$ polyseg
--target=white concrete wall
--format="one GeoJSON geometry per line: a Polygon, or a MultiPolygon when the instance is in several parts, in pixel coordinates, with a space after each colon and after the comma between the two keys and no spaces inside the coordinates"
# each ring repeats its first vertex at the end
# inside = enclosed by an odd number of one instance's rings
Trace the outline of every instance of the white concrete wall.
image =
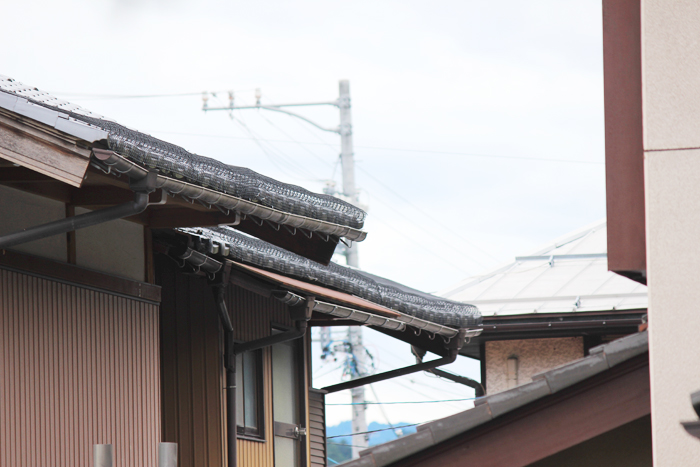
{"type": "MultiPolygon", "coordinates": [[[[144,231],[143,226],[123,220],[117,220],[76,231],[76,265],[144,282],[145,270],[144,231]]],[[[76,215],[84,213],[89,211],[81,208],[76,208],[76,215]]]]}
{"type": "Polygon", "coordinates": [[[487,393],[491,394],[505,390],[509,388],[507,377],[507,364],[509,357],[514,356],[518,358],[517,385],[530,382],[533,375],[583,357],[584,356],[583,337],[567,338],[535,339],[520,340],[490,341],[485,343],[486,371],[486,385],[487,393]]]}
{"type": "MultiPolygon", "coordinates": [[[[4,186],[0,186],[0,234],[12,233],[24,229],[64,218],[65,214],[65,207],[63,203],[38,196],[4,186]]],[[[60,261],[67,261],[67,235],[58,235],[40,240],[16,246],[10,249],[60,261]]]]}
{"type": "Polygon", "coordinates": [[[646,222],[652,422],[653,464],[658,467],[697,465],[700,458],[700,441],[688,435],[680,425],[680,421],[697,420],[690,403],[690,393],[700,389],[700,287],[698,283],[700,267],[700,148],[700,96],[700,4],[697,0],[642,0],[642,65],[645,159],[646,222]]]}

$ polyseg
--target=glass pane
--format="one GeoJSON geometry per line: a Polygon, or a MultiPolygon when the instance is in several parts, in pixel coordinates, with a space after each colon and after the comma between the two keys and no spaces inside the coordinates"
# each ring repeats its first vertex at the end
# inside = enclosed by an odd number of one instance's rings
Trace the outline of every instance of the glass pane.
{"type": "Polygon", "coordinates": [[[241,354],[236,355],[236,424],[239,426],[243,426],[244,424],[243,385],[243,359],[241,354]]]}
{"type": "Polygon", "coordinates": [[[298,424],[297,407],[297,398],[296,371],[294,346],[289,343],[285,343],[272,346],[273,362],[273,416],[275,421],[283,422],[293,424],[298,424]]]}
{"type": "Polygon", "coordinates": [[[275,467],[295,467],[297,464],[296,460],[298,457],[297,451],[299,442],[289,438],[280,437],[276,436],[274,439],[275,443],[274,449],[275,453],[275,467]]]}
{"type": "Polygon", "coordinates": [[[257,371],[256,358],[257,352],[248,352],[244,354],[244,383],[245,405],[245,427],[258,428],[257,411],[257,371]]]}

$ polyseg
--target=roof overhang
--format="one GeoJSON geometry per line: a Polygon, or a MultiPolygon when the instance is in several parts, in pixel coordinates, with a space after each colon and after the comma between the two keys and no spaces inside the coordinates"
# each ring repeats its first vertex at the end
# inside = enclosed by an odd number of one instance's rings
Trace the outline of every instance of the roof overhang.
{"type": "MultiPolygon", "coordinates": [[[[112,152],[100,148],[100,139],[107,135],[104,131],[61,117],[61,113],[33,105],[22,106],[20,98],[12,97],[16,101],[12,106],[7,102],[0,102],[14,110],[10,111],[0,105],[0,184],[61,202],[69,206],[94,210],[125,203],[134,198],[129,184],[129,172],[146,172],[146,170],[112,152]],[[122,171],[105,169],[104,161],[118,161],[122,171]]],[[[361,230],[287,213],[191,184],[159,175],[157,190],[150,195],[148,208],[143,213],[126,219],[151,228],[204,227],[226,225],[322,264],[328,264],[341,237],[354,241],[362,241],[367,234],[361,230]]],[[[7,94],[0,93],[0,98],[7,100],[7,94]]]]}
{"type": "Polygon", "coordinates": [[[472,358],[479,359],[483,357],[482,345],[489,341],[574,337],[587,336],[625,335],[637,332],[642,324],[646,322],[647,309],[637,309],[635,310],[615,310],[588,312],[547,313],[489,316],[483,316],[482,333],[463,346],[461,354],[472,358]]]}

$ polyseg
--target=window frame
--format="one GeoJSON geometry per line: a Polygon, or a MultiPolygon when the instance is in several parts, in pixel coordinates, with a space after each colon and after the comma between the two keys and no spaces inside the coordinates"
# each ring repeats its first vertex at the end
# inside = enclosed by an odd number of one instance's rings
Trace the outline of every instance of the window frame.
{"type": "Polygon", "coordinates": [[[236,410],[236,432],[237,438],[255,441],[265,441],[265,419],[264,414],[265,410],[263,369],[264,349],[259,349],[237,355],[236,370],[237,378],[237,382],[239,373],[241,383],[240,392],[237,383],[236,392],[237,405],[236,410]],[[245,426],[245,383],[244,379],[245,375],[243,366],[245,361],[244,354],[251,354],[254,356],[255,374],[255,386],[254,390],[255,404],[255,410],[259,427],[251,427],[245,426]],[[239,417],[238,409],[239,401],[239,397],[244,411],[242,415],[244,425],[239,425],[238,421],[239,417]],[[241,359],[239,364],[238,357],[241,359]]]}

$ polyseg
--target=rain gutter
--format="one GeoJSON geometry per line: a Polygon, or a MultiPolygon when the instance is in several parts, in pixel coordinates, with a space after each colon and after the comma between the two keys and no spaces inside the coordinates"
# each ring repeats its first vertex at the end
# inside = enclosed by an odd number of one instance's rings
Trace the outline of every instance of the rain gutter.
{"type": "MultiPolygon", "coordinates": [[[[256,217],[260,219],[298,229],[341,237],[357,242],[363,241],[366,237],[366,232],[357,229],[282,211],[210,189],[158,174],[155,188],[162,189],[172,195],[179,195],[191,201],[198,201],[205,205],[214,206],[227,211],[233,211],[256,217]]],[[[130,176],[147,173],[146,169],[128,160],[112,151],[93,149],[94,156],[108,172],[114,172],[130,176]]]]}

